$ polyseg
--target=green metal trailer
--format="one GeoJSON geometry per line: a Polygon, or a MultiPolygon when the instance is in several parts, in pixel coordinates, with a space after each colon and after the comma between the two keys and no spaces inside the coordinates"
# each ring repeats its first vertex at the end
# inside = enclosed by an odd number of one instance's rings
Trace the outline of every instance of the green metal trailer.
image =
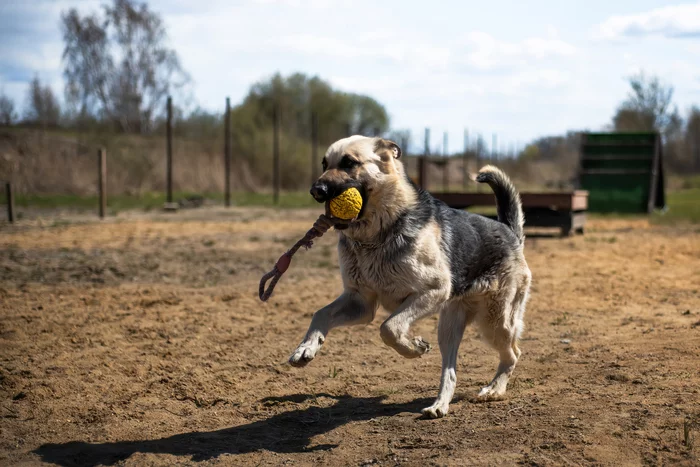
{"type": "Polygon", "coordinates": [[[588,212],[650,213],[656,208],[665,208],[665,196],[661,136],[657,133],[583,133],[581,140],[581,153],[579,177],[579,188],[588,191],[588,212]]]}

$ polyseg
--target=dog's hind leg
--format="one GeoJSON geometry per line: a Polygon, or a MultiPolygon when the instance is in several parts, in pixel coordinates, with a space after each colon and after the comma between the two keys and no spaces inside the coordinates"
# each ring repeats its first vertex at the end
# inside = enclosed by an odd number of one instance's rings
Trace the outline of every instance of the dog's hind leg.
{"type": "Polygon", "coordinates": [[[439,418],[445,416],[448,412],[450,403],[453,397],[456,385],[456,370],[458,351],[467,322],[467,314],[460,303],[460,306],[452,306],[443,310],[440,315],[438,327],[438,335],[439,345],[442,357],[442,373],[438,397],[432,405],[422,410],[423,415],[432,418],[439,418]]]}
{"type": "Polygon", "coordinates": [[[521,353],[517,344],[523,328],[523,316],[528,295],[530,282],[529,269],[519,281],[513,281],[510,287],[486,298],[486,308],[484,315],[479,317],[479,326],[485,339],[499,352],[500,360],[495,377],[488,385],[481,389],[476,398],[483,401],[501,399],[506,392],[508,381],[514,370],[521,353]]]}
{"type": "Polygon", "coordinates": [[[290,357],[289,362],[292,366],[302,367],[309,363],[314,357],[323,344],[329,331],[335,327],[369,323],[373,320],[377,307],[376,297],[369,293],[363,293],[347,290],[334,301],[316,312],[313,317],[309,328],[304,339],[290,357]]]}

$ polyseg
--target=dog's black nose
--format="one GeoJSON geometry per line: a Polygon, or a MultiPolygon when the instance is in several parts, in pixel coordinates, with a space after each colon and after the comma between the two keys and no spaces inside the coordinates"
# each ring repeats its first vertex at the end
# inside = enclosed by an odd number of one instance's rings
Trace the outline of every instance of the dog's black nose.
{"type": "Polygon", "coordinates": [[[312,185],[310,192],[314,199],[319,202],[323,202],[327,200],[328,196],[328,187],[325,183],[321,182],[317,182],[312,185]]]}

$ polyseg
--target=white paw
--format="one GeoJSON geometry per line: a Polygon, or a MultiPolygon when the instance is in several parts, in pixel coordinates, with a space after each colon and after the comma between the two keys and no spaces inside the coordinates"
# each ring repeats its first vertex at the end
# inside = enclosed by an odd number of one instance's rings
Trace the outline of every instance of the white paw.
{"type": "Polygon", "coordinates": [[[480,390],[476,397],[478,401],[484,401],[482,402],[500,400],[504,397],[505,390],[500,391],[491,385],[485,387],[480,390]]]}
{"type": "Polygon", "coordinates": [[[422,355],[428,353],[432,348],[431,344],[422,339],[422,337],[418,336],[413,339],[413,343],[418,354],[418,355],[422,355]]]}
{"type": "Polygon", "coordinates": [[[448,405],[435,405],[422,409],[422,413],[425,417],[434,419],[443,417],[448,414],[449,407],[448,405]]]}
{"type": "Polygon", "coordinates": [[[320,348],[322,341],[317,343],[306,341],[301,343],[289,358],[289,363],[293,366],[298,367],[302,367],[307,365],[310,361],[314,359],[317,352],[320,348]]]}

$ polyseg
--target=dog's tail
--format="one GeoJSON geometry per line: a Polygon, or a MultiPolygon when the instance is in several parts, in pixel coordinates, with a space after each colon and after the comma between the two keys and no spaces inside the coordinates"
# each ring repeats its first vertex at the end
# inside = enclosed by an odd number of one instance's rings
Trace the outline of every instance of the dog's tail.
{"type": "Polygon", "coordinates": [[[490,165],[485,165],[479,172],[475,180],[481,183],[487,183],[492,189],[496,197],[497,205],[498,221],[508,226],[515,234],[522,245],[524,238],[523,226],[524,222],[524,217],[522,209],[520,196],[511,181],[505,173],[499,169],[490,165]]]}

